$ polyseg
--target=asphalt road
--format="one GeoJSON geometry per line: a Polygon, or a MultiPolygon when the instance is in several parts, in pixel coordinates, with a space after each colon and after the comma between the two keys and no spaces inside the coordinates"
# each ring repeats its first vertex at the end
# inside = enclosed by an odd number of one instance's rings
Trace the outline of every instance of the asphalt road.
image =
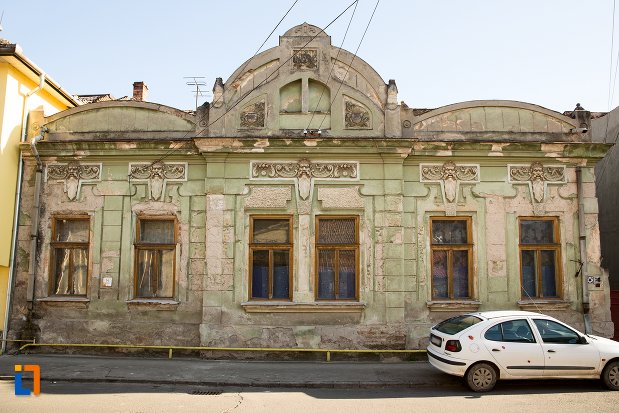
{"type": "Polygon", "coordinates": [[[492,393],[476,394],[459,385],[431,387],[388,389],[302,389],[220,388],[174,385],[110,383],[84,383],[68,382],[42,383],[42,393],[38,396],[14,396],[13,381],[0,381],[0,412],[94,412],[181,412],[185,413],[194,412],[274,413],[281,412],[352,412],[356,413],[373,412],[439,412],[443,413],[472,412],[512,413],[595,412],[611,413],[619,411],[619,392],[605,391],[597,381],[548,381],[500,382],[492,393]]]}

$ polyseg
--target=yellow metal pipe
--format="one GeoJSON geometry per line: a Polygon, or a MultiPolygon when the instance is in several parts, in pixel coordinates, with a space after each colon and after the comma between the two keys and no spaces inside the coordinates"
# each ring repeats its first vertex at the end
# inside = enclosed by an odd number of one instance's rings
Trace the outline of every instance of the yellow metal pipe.
{"type": "Polygon", "coordinates": [[[214,347],[192,346],[174,346],[152,345],[113,344],[64,343],[35,343],[31,342],[20,347],[19,351],[33,347],[77,347],[100,348],[130,348],[153,349],[168,349],[168,356],[171,360],[173,350],[188,350],[211,351],[244,351],[267,352],[307,352],[326,353],[326,360],[330,361],[332,352],[339,353],[410,353],[426,353],[426,350],[402,350],[396,349],[392,350],[376,349],[323,349],[301,348],[256,348],[234,347],[214,347]]]}

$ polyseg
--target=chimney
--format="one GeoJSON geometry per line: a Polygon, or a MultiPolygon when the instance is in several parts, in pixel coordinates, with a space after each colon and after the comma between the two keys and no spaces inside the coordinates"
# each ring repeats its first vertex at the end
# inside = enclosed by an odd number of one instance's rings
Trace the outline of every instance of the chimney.
{"type": "Polygon", "coordinates": [[[148,97],[148,86],[142,81],[138,82],[134,82],[133,85],[133,100],[138,101],[146,101],[148,97]]]}

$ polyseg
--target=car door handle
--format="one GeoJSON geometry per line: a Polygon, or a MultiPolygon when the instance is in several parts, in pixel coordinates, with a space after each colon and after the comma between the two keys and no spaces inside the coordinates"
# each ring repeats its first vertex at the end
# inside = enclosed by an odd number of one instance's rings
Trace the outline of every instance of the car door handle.
{"type": "Polygon", "coordinates": [[[546,351],[550,353],[554,353],[557,351],[550,349],[546,351]]]}
{"type": "Polygon", "coordinates": [[[494,352],[500,352],[500,349],[497,349],[495,348],[491,350],[494,352]]]}

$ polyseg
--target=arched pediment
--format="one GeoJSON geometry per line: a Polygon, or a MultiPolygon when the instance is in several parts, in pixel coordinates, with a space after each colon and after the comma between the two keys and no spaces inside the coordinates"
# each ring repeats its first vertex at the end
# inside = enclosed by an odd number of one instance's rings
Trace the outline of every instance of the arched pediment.
{"type": "Polygon", "coordinates": [[[414,118],[413,130],[421,132],[533,132],[556,133],[569,133],[572,128],[578,127],[573,119],[567,117],[560,113],[549,110],[540,106],[522,102],[495,100],[487,101],[483,100],[458,103],[432,110],[414,118]]]}
{"type": "Polygon", "coordinates": [[[167,106],[153,103],[130,101],[106,101],[108,102],[93,103],[65,110],[47,118],[45,125],[51,140],[64,138],[68,135],[87,134],[91,136],[95,135],[99,138],[115,138],[130,137],[134,139],[162,136],[173,138],[177,136],[185,136],[195,130],[195,115],[167,106]]]}
{"type": "Polygon", "coordinates": [[[252,128],[251,134],[276,136],[293,134],[306,129],[319,129],[329,131],[332,135],[355,136],[381,136],[384,132],[384,120],[387,103],[387,85],[374,69],[360,58],[345,50],[332,46],[330,37],[315,26],[305,23],[289,29],[280,39],[280,44],[259,54],[243,63],[224,83],[219,80],[215,84],[213,100],[209,109],[209,119],[213,120],[208,131],[209,136],[245,135],[250,131],[237,125],[248,123],[239,119],[245,114],[257,112],[254,108],[246,109],[247,105],[259,96],[264,96],[264,127],[257,131],[258,127],[252,128]],[[359,117],[361,112],[366,115],[362,124],[350,121],[351,117],[359,117]],[[346,107],[345,96],[353,99],[359,104],[352,109],[350,101],[346,107]]]}

